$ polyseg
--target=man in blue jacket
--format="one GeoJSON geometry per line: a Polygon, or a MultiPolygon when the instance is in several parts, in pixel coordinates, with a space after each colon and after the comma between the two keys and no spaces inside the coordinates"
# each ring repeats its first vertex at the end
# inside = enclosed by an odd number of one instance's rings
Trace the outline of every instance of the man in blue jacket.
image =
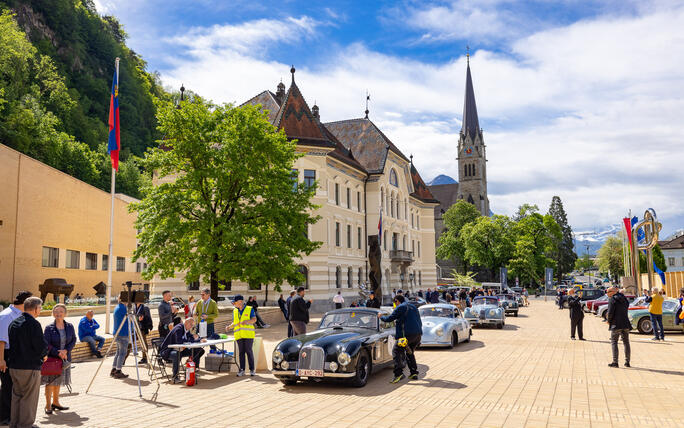
{"type": "Polygon", "coordinates": [[[378,317],[385,322],[389,322],[396,321],[396,342],[393,348],[394,370],[394,377],[391,383],[397,383],[405,378],[404,369],[407,362],[410,372],[409,379],[413,380],[418,379],[418,370],[415,355],[416,348],[420,345],[422,334],[422,324],[419,313],[416,307],[406,301],[403,295],[397,294],[394,299],[395,308],[392,314],[385,316],[378,314],[378,317]]]}
{"type": "Polygon", "coordinates": [[[98,358],[102,358],[101,350],[105,342],[105,338],[97,335],[96,331],[100,326],[94,318],[94,312],[90,309],[80,321],[78,328],[79,341],[88,343],[92,354],[98,358]]]}

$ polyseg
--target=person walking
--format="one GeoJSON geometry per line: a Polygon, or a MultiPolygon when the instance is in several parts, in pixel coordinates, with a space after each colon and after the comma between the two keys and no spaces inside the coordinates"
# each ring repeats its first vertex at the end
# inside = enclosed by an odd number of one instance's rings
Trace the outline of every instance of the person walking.
{"type": "Polygon", "coordinates": [[[618,362],[618,338],[621,338],[624,346],[625,360],[624,367],[630,367],[631,349],[629,339],[629,334],[632,327],[628,316],[629,302],[621,291],[617,287],[613,286],[608,289],[606,293],[609,297],[607,314],[606,316],[609,326],[612,351],[612,361],[608,367],[619,367],[618,362]]]}
{"type": "Polygon", "coordinates": [[[32,296],[32,293],[27,291],[20,291],[15,297],[14,302],[7,308],[0,312],[0,380],[1,384],[0,391],[0,425],[9,425],[11,413],[12,391],[12,378],[8,369],[9,361],[9,325],[24,312],[24,301],[28,298],[32,296]]]}
{"type": "Polygon", "coordinates": [[[162,294],[162,301],[158,307],[159,322],[158,329],[160,338],[165,338],[174,326],[174,316],[178,310],[176,306],[171,303],[172,297],[171,291],[165,290],[162,294]]]}
{"type": "Polygon", "coordinates": [[[143,358],[137,363],[141,364],[146,364],[148,360],[148,356],[145,350],[148,344],[147,337],[149,333],[153,328],[153,321],[151,315],[150,309],[146,305],[142,303],[137,303],[135,311],[137,320],[140,328],[141,336],[143,336],[138,339],[146,345],[144,346],[138,345],[142,350],[143,354],[143,358]]]}
{"type": "Polygon", "coordinates": [[[113,364],[110,376],[117,379],[123,379],[129,376],[121,371],[128,352],[129,338],[129,325],[127,317],[127,310],[126,306],[122,301],[120,295],[119,302],[113,313],[113,331],[115,335],[114,340],[117,346],[117,349],[113,360],[113,364]]]}
{"type": "MultiPolygon", "coordinates": [[[[206,337],[211,338],[215,332],[215,320],[218,316],[218,307],[217,302],[210,298],[211,290],[207,288],[202,289],[200,294],[201,300],[197,302],[195,310],[198,326],[198,330],[202,332],[201,323],[206,323],[206,337]]],[[[203,337],[201,333],[199,337],[203,337]]]]}
{"type": "Polygon", "coordinates": [[[649,313],[654,335],[653,340],[657,341],[660,340],[664,341],[664,334],[662,318],[662,306],[664,299],[660,293],[658,288],[653,288],[651,295],[647,297],[646,302],[649,303],[649,313]]]}
{"type": "Polygon", "coordinates": [[[366,304],[366,307],[379,309],[381,306],[381,304],[378,298],[376,297],[374,292],[370,292],[369,298],[366,304]]]}
{"type": "Polygon", "coordinates": [[[54,321],[45,327],[44,334],[45,341],[48,346],[48,356],[62,360],[62,372],[58,375],[42,375],[40,384],[45,385],[45,395],[46,399],[45,414],[52,414],[54,410],[64,411],[69,409],[60,404],[59,396],[60,386],[69,386],[71,383],[71,352],[76,343],[76,337],[75,330],[72,324],[64,320],[67,313],[67,307],[60,303],[55,305],[52,312],[54,321]]]}
{"type": "Polygon", "coordinates": [[[342,295],[341,297],[341,291],[338,291],[336,295],[333,298],[333,302],[335,305],[335,309],[341,309],[344,303],[344,299],[342,295]]]}
{"type": "Polygon", "coordinates": [[[396,295],[394,301],[396,307],[392,314],[384,316],[379,312],[378,317],[384,322],[389,322],[396,321],[396,331],[395,335],[396,341],[393,348],[392,353],[394,361],[394,377],[390,383],[397,383],[405,378],[404,369],[407,364],[410,372],[409,379],[413,380],[418,379],[418,372],[417,363],[415,357],[415,351],[420,344],[422,335],[422,324],[418,310],[416,307],[408,303],[402,295],[396,295]]]}
{"type": "Polygon", "coordinates": [[[184,322],[173,327],[160,346],[159,354],[166,360],[172,361],[172,383],[179,383],[180,381],[178,376],[181,357],[191,357],[198,368],[200,365],[200,360],[204,353],[203,348],[184,348],[178,349],[168,347],[171,345],[179,345],[185,343],[194,343],[207,340],[191,332],[196,322],[194,318],[186,318],[184,322]]]}
{"type": "Polygon", "coordinates": [[[42,300],[37,297],[28,297],[24,302],[24,312],[10,324],[8,334],[10,347],[9,352],[9,367],[13,385],[10,424],[10,428],[25,428],[32,427],[35,422],[40,389],[42,363],[46,358],[48,351],[48,347],[45,341],[42,327],[36,318],[40,315],[42,300]]]}
{"type": "Polygon", "coordinates": [[[293,335],[306,334],[306,326],[309,321],[309,310],[312,303],[311,299],[307,301],[304,300],[305,292],[305,288],[301,285],[297,290],[297,294],[290,303],[289,313],[290,315],[290,324],[292,325],[293,335]]]}
{"type": "Polygon", "coordinates": [[[575,341],[575,336],[576,330],[580,340],[585,340],[583,336],[583,326],[584,312],[582,308],[581,300],[579,296],[577,296],[574,289],[569,289],[568,296],[567,300],[569,309],[569,313],[571,322],[571,339],[575,341]]]}
{"type": "Polygon", "coordinates": [[[88,344],[92,354],[98,358],[104,358],[100,352],[105,342],[105,338],[96,334],[96,330],[100,327],[98,322],[94,318],[94,311],[90,309],[80,321],[78,327],[78,332],[79,340],[88,344]]]}
{"type": "Polygon", "coordinates": [[[297,293],[293,290],[292,290],[289,295],[285,302],[285,308],[287,312],[287,317],[286,317],[288,332],[288,337],[290,337],[294,336],[294,334],[292,326],[290,322],[290,305],[296,294],[297,293]]]}
{"type": "Polygon", "coordinates": [[[226,331],[234,329],[234,338],[238,346],[239,360],[239,370],[237,374],[238,377],[244,376],[246,365],[245,356],[249,364],[250,372],[250,376],[255,376],[255,365],[253,351],[253,344],[255,337],[255,330],[254,325],[257,320],[253,312],[253,308],[245,304],[244,299],[241,295],[235,295],[233,302],[234,307],[233,314],[233,321],[230,325],[226,326],[226,331]]]}

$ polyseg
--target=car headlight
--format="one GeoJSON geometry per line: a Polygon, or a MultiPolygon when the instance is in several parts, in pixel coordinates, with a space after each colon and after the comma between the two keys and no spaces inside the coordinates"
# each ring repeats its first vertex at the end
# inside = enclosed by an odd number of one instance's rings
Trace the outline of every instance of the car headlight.
{"type": "Polygon", "coordinates": [[[491,316],[495,316],[497,314],[497,310],[493,309],[489,311],[489,315],[491,316]]]}
{"type": "Polygon", "coordinates": [[[282,361],[281,366],[281,367],[283,370],[287,370],[289,367],[289,363],[286,361],[282,361]]]}
{"type": "Polygon", "coordinates": [[[345,352],[341,352],[338,356],[338,361],[340,365],[344,366],[348,365],[351,361],[351,358],[349,354],[345,352]]]}
{"type": "Polygon", "coordinates": [[[334,372],[337,371],[338,367],[338,364],[335,362],[331,362],[329,366],[330,370],[334,372]]]}
{"type": "Polygon", "coordinates": [[[281,351],[277,350],[276,349],[273,353],[273,362],[277,364],[283,361],[283,354],[281,351]]]}
{"type": "Polygon", "coordinates": [[[442,336],[444,333],[444,329],[442,327],[438,327],[436,330],[436,334],[439,336],[442,336]]]}

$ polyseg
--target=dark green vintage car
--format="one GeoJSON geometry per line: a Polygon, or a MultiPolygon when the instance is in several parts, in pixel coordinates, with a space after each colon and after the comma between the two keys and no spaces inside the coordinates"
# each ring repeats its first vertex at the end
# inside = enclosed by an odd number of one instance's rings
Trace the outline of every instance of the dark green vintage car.
{"type": "Polygon", "coordinates": [[[387,310],[368,308],[347,308],[328,312],[323,317],[318,329],[312,332],[283,340],[276,347],[272,355],[273,368],[272,373],[282,382],[287,385],[293,385],[302,379],[332,379],[346,381],[357,387],[365,386],[371,373],[376,372],[392,362],[392,348],[395,344],[393,323],[385,323],[379,320],[378,313],[388,314],[387,310]]]}
{"type": "MultiPolygon", "coordinates": [[[[663,329],[666,331],[673,331],[684,332],[684,324],[675,324],[675,316],[680,305],[678,300],[674,299],[667,299],[663,302],[662,309],[662,313],[663,329]]],[[[629,309],[629,316],[633,329],[637,329],[642,334],[653,334],[653,326],[650,319],[650,315],[648,309],[629,309]]]]}

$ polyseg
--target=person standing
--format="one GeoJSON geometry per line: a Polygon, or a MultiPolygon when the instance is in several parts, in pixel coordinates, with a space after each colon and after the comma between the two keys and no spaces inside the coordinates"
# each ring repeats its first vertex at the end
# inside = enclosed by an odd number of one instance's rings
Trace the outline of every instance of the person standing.
{"type": "Polygon", "coordinates": [[[624,346],[625,358],[625,367],[630,367],[631,349],[629,339],[629,334],[632,327],[628,316],[629,302],[624,295],[617,287],[613,286],[608,289],[606,293],[609,297],[607,314],[606,316],[611,334],[610,338],[612,350],[612,362],[607,366],[612,367],[619,367],[618,362],[618,347],[617,340],[621,337],[624,346]]]}
{"type": "Polygon", "coordinates": [[[96,334],[96,331],[100,326],[94,318],[94,311],[89,309],[79,323],[78,332],[79,340],[88,344],[92,354],[98,358],[102,358],[101,350],[105,342],[105,338],[96,334]]]}
{"type": "Polygon", "coordinates": [[[141,334],[142,337],[138,339],[145,344],[144,348],[142,345],[138,345],[142,350],[143,354],[143,358],[138,362],[141,364],[146,364],[148,360],[148,356],[145,350],[147,347],[147,337],[149,333],[153,328],[153,321],[151,315],[150,310],[145,304],[141,303],[137,303],[135,311],[141,334]]]}
{"type": "Polygon", "coordinates": [[[336,295],[333,298],[333,302],[335,305],[335,309],[341,309],[344,303],[344,299],[342,295],[341,297],[341,291],[338,291],[336,295]]]}
{"type": "Polygon", "coordinates": [[[11,413],[12,391],[12,379],[8,369],[9,361],[9,348],[10,346],[8,333],[10,324],[24,312],[24,301],[28,298],[32,296],[32,293],[27,291],[20,291],[16,296],[13,303],[7,308],[0,312],[0,379],[1,383],[0,392],[0,425],[9,425],[11,413]]]}
{"type": "Polygon", "coordinates": [[[286,302],[284,298],[283,299],[283,294],[280,294],[278,301],[278,304],[281,311],[286,321],[288,321],[288,315],[287,311],[286,302]]]}
{"type": "Polygon", "coordinates": [[[245,304],[244,299],[241,295],[235,295],[233,302],[234,307],[233,314],[233,321],[230,325],[226,326],[226,331],[234,329],[234,338],[238,346],[239,358],[239,362],[240,366],[237,375],[239,377],[244,376],[246,367],[245,362],[245,357],[247,357],[250,369],[250,376],[255,376],[255,366],[253,352],[253,344],[255,337],[255,330],[254,325],[256,322],[256,317],[253,313],[253,308],[245,304]]]}
{"type": "Polygon", "coordinates": [[[405,378],[404,372],[404,368],[407,364],[410,372],[409,379],[413,380],[418,379],[418,372],[417,363],[415,357],[415,351],[420,344],[422,335],[422,324],[418,310],[416,307],[408,303],[402,295],[396,295],[394,301],[396,307],[392,314],[384,316],[379,312],[378,317],[384,322],[389,322],[396,321],[396,331],[395,335],[396,341],[392,351],[394,362],[394,377],[390,383],[397,383],[405,378]]]}
{"type": "Polygon", "coordinates": [[[209,288],[205,288],[201,290],[201,299],[196,305],[195,309],[199,331],[201,331],[200,324],[204,322],[206,325],[206,330],[207,334],[206,337],[211,338],[215,332],[215,320],[218,316],[218,305],[210,296],[211,292],[209,288]]]}
{"type": "Polygon", "coordinates": [[[379,309],[381,306],[381,304],[377,297],[376,297],[374,292],[370,292],[369,298],[366,304],[366,307],[379,309]]]}
{"type": "Polygon", "coordinates": [[[184,308],[185,318],[194,318],[194,311],[196,304],[194,296],[190,295],[188,298],[188,301],[184,308]]]}
{"type": "Polygon", "coordinates": [[[570,316],[571,324],[571,339],[575,341],[575,334],[577,330],[579,340],[585,340],[583,336],[583,325],[584,311],[583,311],[580,297],[576,295],[574,289],[570,289],[568,293],[568,298],[567,298],[570,316]]]}
{"type": "Polygon", "coordinates": [[[42,363],[46,358],[48,351],[48,347],[43,335],[43,330],[36,318],[40,315],[42,300],[37,297],[28,297],[24,302],[24,312],[10,324],[8,334],[10,346],[9,351],[9,367],[13,385],[10,424],[10,428],[21,428],[32,427],[35,422],[40,389],[42,363]]]}
{"type": "Polygon", "coordinates": [[[289,310],[290,318],[290,324],[292,325],[293,335],[306,334],[306,326],[309,321],[309,310],[313,300],[304,301],[305,287],[301,286],[297,288],[297,294],[291,301],[289,310]]]}
{"type": "Polygon", "coordinates": [[[114,340],[117,346],[117,349],[113,361],[113,365],[109,376],[119,379],[127,378],[128,376],[121,371],[128,352],[129,338],[129,325],[127,317],[127,308],[119,296],[119,302],[113,313],[113,326],[115,335],[114,340]]]}
{"type": "Polygon", "coordinates": [[[255,316],[257,320],[257,321],[255,325],[257,328],[266,328],[271,326],[267,324],[266,324],[260,316],[258,312],[258,308],[259,306],[257,302],[256,296],[250,296],[246,305],[252,307],[254,317],[255,316]]]}
{"type": "Polygon", "coordinates": [[[158,305],[159,324],[158,329],[160,338],[165,338],[173,327],[174,325],[174,316],[178,310],[175,305],[171,304],[172,296],[171,291],[165,290],[162,294],[162,302],[158,305]]]}
{"type": "Polygon", "coordinates": [[[48,356],[62,360],[62,372],[58,375],[45,375],[41,377],[41,382],[45,387],[46,404],[45,409],[45,414],[52,414],[54,410],[64,411],[69,409],[60,404],[59,396],[60,386],[67,386],[71,384],[71,351],[76,343],[76,337],[75,330],[72,324],[65,321],[65,317],[67,313],[67,309],[65,305],[60,303],[55,305],[52,311],[54,322],[45,327],[44,333],[44,337],[48,347],[48,356]]]}
{"type": "Polygon", "coordinates": [[[290,305],[296,294],[296,293],[293,289],[290,293],[288,298],[286,299],[285,306],[287,313],[286,322],[287,320],[288,333],[288,337],[290,337],[294,336],[294,334],[292,326],[290,322],[290,305]]]}
{"type": "Polygon", "coordinates": [[[192,329],[195,324],[194,318],[186,318],[184,322],[173,327],[160,346],[159,354],[166,360],[171,360],[172,364],[172,382],[175,383],[181,382],[178,377],[181,357],[191,357],[198,368],[200,365],[200,360],[204,353],[203,348],[184,348],[178,349],[168,347],[171,345],[179,345],[185,343],[194,343],[207,340],[205,339],[200,339],[197,334],[192,333],[192,329]]]}
{"type": "Polygon", "coordinates": [[[679,303],[679,307],[675,314],[675,325],[679,325],[683,323],[684,323],[684,317],[682,317],[682,311],[684,311],[684,289],[683,287],[680,291],[680,295],[678,299],[679,303]]]}
{"type": "Polygon", "coordinates": [[[662,318],[662,306],[664,299],[660,293],[658,288],[653,288],[652,293],[646,300],[649,305],[649,310],[650,318],[654,334],[654,338],[650,340],[658,341],[659,340],[664,340],[664,334],[662,318]]]}

